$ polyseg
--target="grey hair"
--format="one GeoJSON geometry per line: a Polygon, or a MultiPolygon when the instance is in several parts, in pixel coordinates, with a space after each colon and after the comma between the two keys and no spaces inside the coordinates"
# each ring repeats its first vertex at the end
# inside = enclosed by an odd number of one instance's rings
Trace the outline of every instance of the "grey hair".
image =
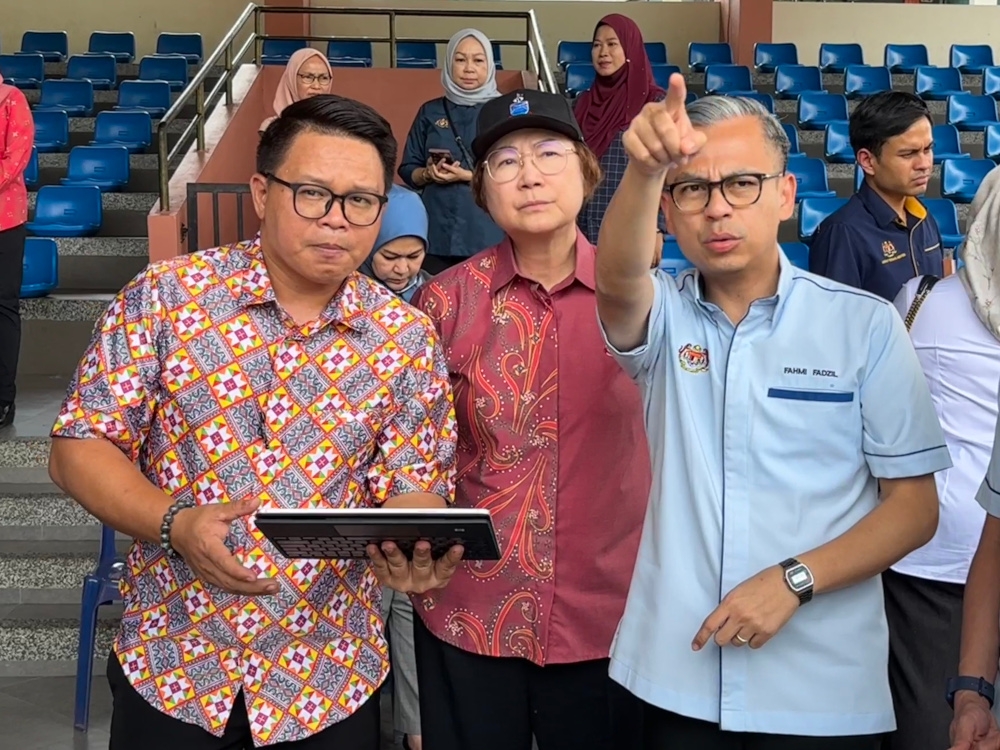
{"type": "Polygon", "coordinates": [[[766,139],[779,155],[781,159],[782,168],[786,167],[791,146],[789,138],[780,121],[756,100],[737,96],[724,96],[713,95],[700,98],[690,104],[686,108],[688,116],[694,127],[706,127],[725,121],[742,117],[753,117],[759,120],[766,139]]]}

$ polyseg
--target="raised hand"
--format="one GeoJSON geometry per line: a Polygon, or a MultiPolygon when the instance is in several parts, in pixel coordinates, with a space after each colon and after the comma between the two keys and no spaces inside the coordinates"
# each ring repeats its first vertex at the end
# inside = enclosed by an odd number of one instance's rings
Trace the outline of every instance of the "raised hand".
{"type": "Polygon", "coordinates": [[[230,503],[217,503],[197,506],[179,511],[174,519],[170,538],[172,547],[184,560],[199,579],[232,594],[244,596],[275,594],[279,591],[279,584],[272,578],[258,578],[254,572],[244,567],[224,544],[233,521],[253,513],[259,505],[257,498],[230,503]]]}
{"type": "Polygon", "coordinates": [[[632,164],[646,174],[655,176],[665,173],[670,166],[679,163],[698,152],[705,141],[705,134],[693,128],[686,112],[685,101],[687,93],[683,77],[675,72],[670,79],[667,95],[663,101],[647,103],[635,118],[623,135],[623,144],[632,164]]]}

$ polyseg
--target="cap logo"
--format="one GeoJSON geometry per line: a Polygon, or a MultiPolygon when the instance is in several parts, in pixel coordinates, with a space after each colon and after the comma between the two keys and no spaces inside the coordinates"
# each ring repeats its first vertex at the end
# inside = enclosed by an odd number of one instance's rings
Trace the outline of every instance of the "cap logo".
{"type": "Polygon", "coordinates": [[[524,100],[522,94],[518,93],[513,100],[509,108],[510,115],[513,117],[521,116],[529,114],[530,108],[528,102],[524,100]]]}

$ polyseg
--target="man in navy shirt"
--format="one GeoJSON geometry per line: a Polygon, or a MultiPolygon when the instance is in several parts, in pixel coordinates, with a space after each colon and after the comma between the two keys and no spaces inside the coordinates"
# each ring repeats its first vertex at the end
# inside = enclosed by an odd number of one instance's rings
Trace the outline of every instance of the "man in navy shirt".
{"type": "Polygon", "coordinates": [[[810,248],[810,271],[846,284],[863,289],[892,301],[905,283],[913,277],[928,274],[940,277],[943,273],[943,255],[940,233],[936,223],[918,197],[926,192],[933,168],[932,118],[927,105],[914,94],[888,90],[863,99],[850,118],[850,138],[858,163],[866,175],[862,186],[846,205],[823,222],[817,231],[810,248]]]}

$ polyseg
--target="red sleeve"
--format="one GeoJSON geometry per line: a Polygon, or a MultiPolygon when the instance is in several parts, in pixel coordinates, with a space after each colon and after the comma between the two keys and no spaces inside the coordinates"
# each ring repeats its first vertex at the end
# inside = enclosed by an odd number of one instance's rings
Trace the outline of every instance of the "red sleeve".
{"type": "Polygon", "coordinates": [[[23,173],[29,163],[34,137],[34,124],[29,105],[21,91],[13,91],[0,106],[0,137],[0,191],[23,173]]]}

